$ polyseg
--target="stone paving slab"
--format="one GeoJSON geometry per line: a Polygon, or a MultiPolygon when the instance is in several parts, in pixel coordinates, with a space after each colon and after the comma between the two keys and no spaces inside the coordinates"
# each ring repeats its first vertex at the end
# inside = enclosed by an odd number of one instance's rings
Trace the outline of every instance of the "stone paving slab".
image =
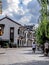
{"type": "Polygon", "coordinates": [[[32,48],[8,48],[6,49],[2,49],[2,51],[0,51],[0,53],[2,53],[4,54],[0,54],[0,65],[49,65],[49,57],[44,57],[44,55],[40,53],[42,52],[40,51],[36,51],[35,55],[32,51],[32,48]],[[4,52],[5,53],[3,53],[3,52],[4,52]]]}

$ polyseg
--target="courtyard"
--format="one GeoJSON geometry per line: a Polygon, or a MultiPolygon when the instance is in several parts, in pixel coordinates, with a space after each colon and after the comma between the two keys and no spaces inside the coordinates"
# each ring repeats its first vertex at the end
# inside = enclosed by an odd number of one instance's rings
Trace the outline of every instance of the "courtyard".
{"type": "Polygon", "coordinates": [[[6,48],[2,49],[1,47],[0,52],[0,65],[49,65],[49,57],[44,57],[44,55],[40,52],[42,51],[36,51],[35,54],[32,52],[32,48],[30,47],[26,48],[28,47],[24,48],[6,48]]]}

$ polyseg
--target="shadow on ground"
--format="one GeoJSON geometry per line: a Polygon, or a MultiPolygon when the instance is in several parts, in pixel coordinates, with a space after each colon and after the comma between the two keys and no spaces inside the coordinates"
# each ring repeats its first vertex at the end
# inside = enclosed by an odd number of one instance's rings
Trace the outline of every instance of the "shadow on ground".
{"type": "Polygon", "coordinates": [[[27,52],[23,52],[23,54],[31,55],[29,54],[33,55],[32,54],[38,55],[39,54],[44,54],[40,52],[41,53],[37,52],[39,53],[35,52],[35,54],[33,51],[29,51],[27,52]]]}
{"type": "Polygon", "coordinates": [[[49,58],[49,54],[48,56],[42,55],[44,56],[38,56],[40,57],[44,57],[49,58]]]}
{"type": "Polygon", "coordinates": [[[25,51],[32,51],[32,49],[28,49],[30,50],[22,50],[25,51]]]}
{"type": "Polygon", "coordinates": [[[23,63],[19,63],[9,64],[10,65],[49,65],[49,61],[30,61],[32,62],[23,63]]]}
{"type": "Polygon", "coordinates": [[[1,55],[6,53],[3,53],[5,52],[1,53],[0,52],[1,55]]]}

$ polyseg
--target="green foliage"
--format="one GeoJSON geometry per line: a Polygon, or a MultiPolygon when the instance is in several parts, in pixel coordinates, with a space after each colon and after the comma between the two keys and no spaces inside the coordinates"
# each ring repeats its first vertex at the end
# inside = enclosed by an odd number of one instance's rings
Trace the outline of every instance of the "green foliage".
{"type": "Polygon", "coordinates": [[[40,2],[41,7],[42,7],[40,11],[41,15],[41,17],[39,25],[36,31],[36,39],[37,43],[43,44],[43,42],[44,44],[47,39],[49,42],[49,22],[47,18],[49,15],[49,13],[47,9],[47,5],[49,4],[48,0],[38,0],[39,4],[40,2]],[[48,14],[48,15],[47,16],[47,14],[48,14]]]}
{"type": "Polygon", "coordinates": [[[40,23],[36,31],[36,39],[37,43],[43,44],[43,42],[44,44],[47,39],[49,42],[49,22],[44,21],[40,23]]]}

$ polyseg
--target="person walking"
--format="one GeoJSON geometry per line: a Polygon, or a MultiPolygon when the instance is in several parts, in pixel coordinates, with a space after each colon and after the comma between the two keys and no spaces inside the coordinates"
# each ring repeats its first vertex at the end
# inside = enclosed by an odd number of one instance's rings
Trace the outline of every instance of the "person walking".
{"type": "Polygon", "coordinates": [[[45,54],[43,55],[47,56],[48,54],[48,49],[49,45],[47,41],[46,41],[44,45],[45,54]]]}
{"type": "Polygon", "coordinates": [[[35,41],[33,41],[32,45],[32,49],[35,54],[36,46],[35,41]]]}

